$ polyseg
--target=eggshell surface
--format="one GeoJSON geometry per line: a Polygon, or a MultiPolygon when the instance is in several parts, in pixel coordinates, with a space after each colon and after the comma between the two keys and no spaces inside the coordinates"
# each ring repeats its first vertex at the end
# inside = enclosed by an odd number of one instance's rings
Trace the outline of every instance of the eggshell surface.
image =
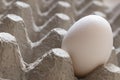
{"type": "Polygon", "coordinates": [[[86,76],[86,75],[92,71],[97,67],[101,65],[106,63],[108,60],[111,54],[111,52],[113,45],[113,36],[110,24],[103,18],[99,16],[95,15],[90,15],[82,18],[72,25],[73,26],[69,29],[62,42],[62,49],[66,50],[70,55],[73,63],[73,67],[76,75],[80,77],[86,76]]]}

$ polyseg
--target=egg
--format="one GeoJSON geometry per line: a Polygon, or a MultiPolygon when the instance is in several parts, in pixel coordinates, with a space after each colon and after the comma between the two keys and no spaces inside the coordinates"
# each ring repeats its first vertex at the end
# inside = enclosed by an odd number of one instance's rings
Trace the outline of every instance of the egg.
{"type": "Polygon", "coordinates": [[[72,63],[73,61],[73,65],[74,71],[76,76],[80,77],[84,77],[85,76],[91,72],[96,68],[101,65],[105,64],[108,60],[111,54],[111,52],[113,45],[113,36],[110,24],[109,25],[108,21],[101,17],[96,15],[89,15],[82,18],[72,25],[63,39],[61,48],[67,51],[71,57],[72,63]]]}

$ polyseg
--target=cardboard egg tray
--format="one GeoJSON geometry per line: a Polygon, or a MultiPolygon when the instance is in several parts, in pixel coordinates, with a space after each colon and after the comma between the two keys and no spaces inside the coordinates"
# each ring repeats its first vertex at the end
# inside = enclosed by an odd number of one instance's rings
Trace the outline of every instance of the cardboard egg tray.
{"type": "Polygon", "coordinates": [[[112,8],[108,8],[105,4],[104,5],[102,0],[0,0],[0,80],[119,80],[120,78],[120,27],[119,29],[120,21],[120,7],[119,3],[116,7],[112,8]],[[102,65],[97,68],[92,72],[90,74],[83,78],[77,78],[74,74],[74,72],[71,59],[67,52],[61,49],[61,43],[64,36],[67,32],[67,31],[75,21],[89,14],[93,14],[102,16],[108,20],[112,27],[114,39],[114,47],[112,51],[111,56],[108,62],[104,65],[102,65]]]}

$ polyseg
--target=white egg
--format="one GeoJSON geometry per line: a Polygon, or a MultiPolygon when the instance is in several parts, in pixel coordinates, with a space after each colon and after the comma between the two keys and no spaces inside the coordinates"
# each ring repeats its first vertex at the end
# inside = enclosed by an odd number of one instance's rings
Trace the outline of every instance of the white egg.
{"type": "Polygon", "coordinates": [[[103,18],[99,16],[95,15],[91,15],[84,17],[76,22],[68,31],[63,40],[62,45],[62,49],[66,50],[70,55],[73,63],[73,66],[75,73],[78,77],[82,77],[85,76],[92,71],[97,67],[101,65],[106,63],[110,57],[113,44],[113,36],[110,24],[103,18]]]}

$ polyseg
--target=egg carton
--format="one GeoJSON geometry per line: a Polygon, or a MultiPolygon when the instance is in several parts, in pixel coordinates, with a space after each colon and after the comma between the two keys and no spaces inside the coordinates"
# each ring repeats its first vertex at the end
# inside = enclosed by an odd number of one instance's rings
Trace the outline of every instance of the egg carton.
{"type": "Polygon", "coordinates": [[[78,79],[79,78],[75,77],[72,65],[72,62],[68,53],[61,49],[60,49],[63,37],[68,32],[65,30],[68,30],[74,22],[82,17],[90,14],[94,14],[99,15],[107,19],[111,24],[114,31],[114,43],[115,49],[113,49],[111,56],[107,64],[100,66],[87,76],[79,80],[119,80],[120,75],[120,71],[119,64],[120,66],[119,53],[119,20],[119,5],[115,7],[115,8],[111,10],[104,5],[102,1],[103,0],[1,0],[0,3],[1,4],[0,11],[1,16],[0,19],[0,48],[1,46],[0,52],[1,56],[0,73],[0,80],[78,80],[78,79]],[[114,16],[113,11],[116,12],[114,16]],[[115,26],[115,31],[114,29],[115,26]]]}
{"type": "Polygon", "coordinates": [[[1,48],[4,48],[1,51],[1,69],[1,77],[10,80],[42,80],[40,79],[47,80],[56,80],[54,79],[62,80],[66,79],[67,80],[72,80],[74,79],[72,66],[71,65],[71,61],[69,57],[68,53],[67,53],[61,49],[57,48],[52,49],[48,52],[46,53],[41,57],[37,58],[33,63],[27,64],[24,60],[22,56],[17,42],[15,37],[7,33],[2,33],[0,34],[1,42],[1,48]],[[7,37],[7,38],[5,37],[6,35],[7,37]],[[69,74],[66,73],[69,72],[69,74]],[[64,77],[63,75],[64,73],[64,77]]]}
{"type": "MultiPolygon", "coordinates": [[[[68,29],[71,25],[73,22],[68,15],[61,13],[56,13],[52,16],[49,18],[46,16],[47,17],[43,16],[39,19],[45,20],[43,19],[47,19],[47,21],[43,24],[38,26],[36,25],[34,20],[33,19],[34,17],[32,15],[32,10],[30,6],[29,5],[18,1],[19,2],[16,2],[13,6],[14,10],[13,8],[13,12],[12,9],[10,13],[13,13],[18,15],[22,17],[24,21],[28,31],[28,34],[31,40],[34,42],[40,39],[50,31],[51,29],[59,27],[57,28],[63,28],[68,29]],[[20,5],[23,4],[25,5],[20,5]],[[29,22],[28,20],[29,18],[29,22]],[[62,17],[63,16],[65,17],[62,17]]],[[[57,11],[58,6],[57,8],[55,7],[53,11],[56,9],[57,11]]],[[[48,15],[52,14],[51,13],[53,14],[53,12],[50,13],[50,11],[48,15]]]]}

